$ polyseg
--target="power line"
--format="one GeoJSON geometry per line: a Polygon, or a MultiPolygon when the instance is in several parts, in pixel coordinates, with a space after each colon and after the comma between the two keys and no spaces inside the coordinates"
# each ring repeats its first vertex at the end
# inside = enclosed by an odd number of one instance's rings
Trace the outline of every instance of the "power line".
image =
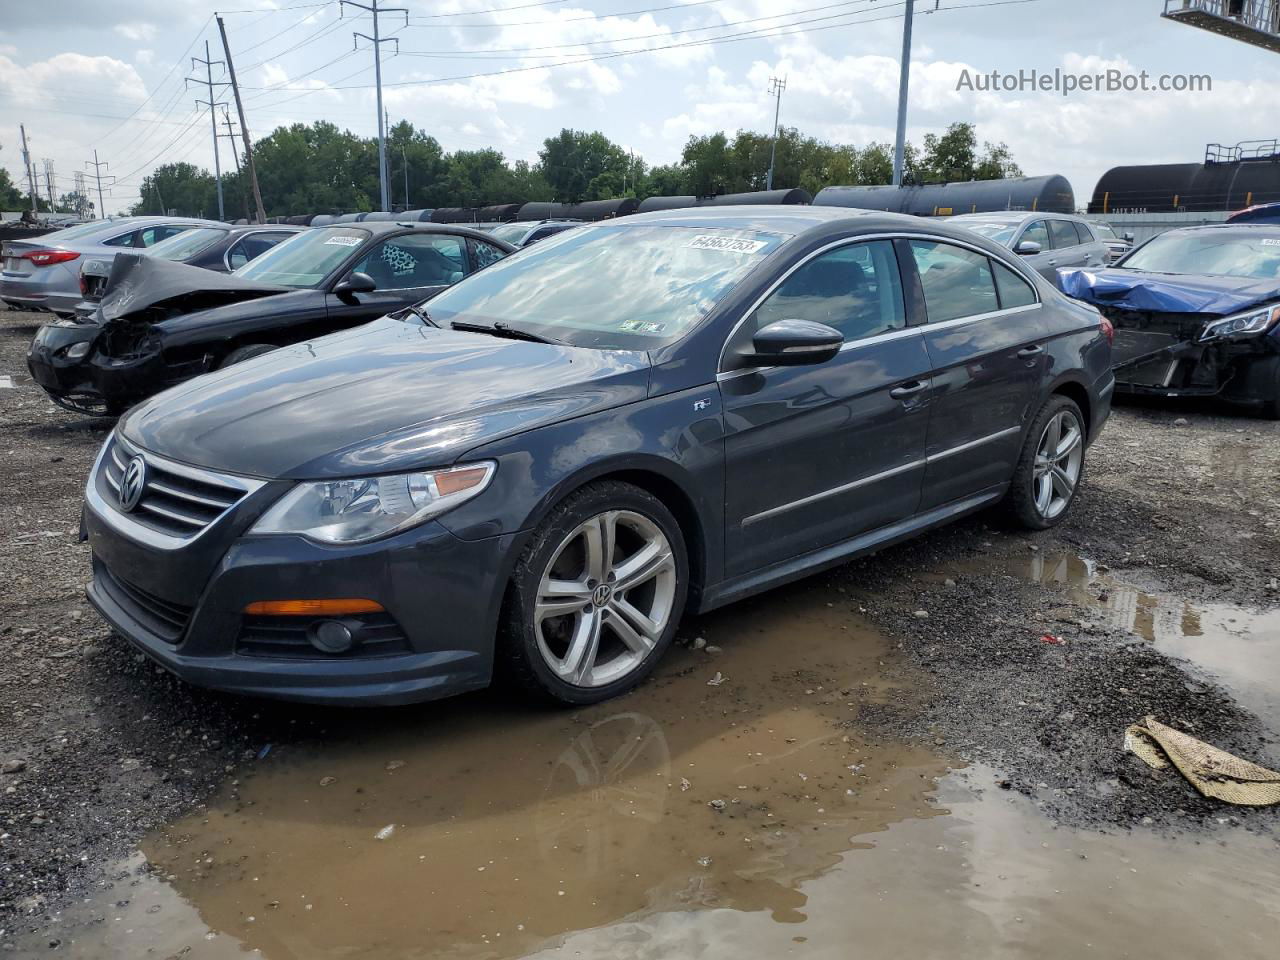
{"type": "Polygon", "coordinates": [[[219,219],[225,219],[223,190],[220,166],[216,109],[218,105],[226,106],[226,101],[215,101],[214,88],[231,86],[229,82],[215,83],[212,79],[212,65],[217,64],[225,68],[225,61],[211,61],[210,44],[206,41],[206,58],[191,57],[193,69],[198,63],[206,66],[206,78],[203,82],[197,78],[186,77],[188,84],[193,83],[206,86],[209,97],[208,101],[195,100],[197,104],[208,105],[213,139],[213,151],[219,219]]]}
{"type": "Polygon", "coordinates": [[[355,0],[339,0],[341,11],[349,4],[367,12],[371,15],[373,27],[373,36],[358,32],[353,33],[353,40],[356,48],[360,37],[371,42],[374,55],[375,77],[378,123],[379,175],[382,210],[390,210],[388,175],[387,167],[381,69],[381,44],[389,42],[395,43],[399,49],[399,40],[396,36],[380,37],[380,13],[403,13],[407,26],[409,14],[407,8],[378,8],[378,0],[371,0],[371,5],[366,5],[355,0]]]}

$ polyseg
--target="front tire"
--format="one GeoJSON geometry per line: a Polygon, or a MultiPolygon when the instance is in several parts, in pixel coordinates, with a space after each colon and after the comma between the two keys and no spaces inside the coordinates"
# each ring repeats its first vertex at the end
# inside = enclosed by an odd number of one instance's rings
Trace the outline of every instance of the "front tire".
{"type": "Polygon", "coordinates": [[[1028,429],[1006,501],[1009,512],[1020,525],[1033,530],[1044,530],[1061,523],[1069,512],[1084,476],[1085,429],[1083,416],[1077,404],[1067,397],[1055,394],[1046,401],[1028,429]]]}
{"type": "Polygon", "coordinates": [[[517,565],[502,616],[500,666],[517,685],[538,698],[572,706],[598,703],[631,690],[646,678],[672,642],[687,597],[688,565],[686,546],[678,522],[661,501],[641,488],[615,480],[591,484],[568,497],[540,524],[517,565]]]}
{"type": "Polygon", "coordinates": [[[223,369],[246,360],[274,351],[277,347],[267,344],[252,344],[237,348],[228,354],[219,365],[219,369],[223,369]]]}

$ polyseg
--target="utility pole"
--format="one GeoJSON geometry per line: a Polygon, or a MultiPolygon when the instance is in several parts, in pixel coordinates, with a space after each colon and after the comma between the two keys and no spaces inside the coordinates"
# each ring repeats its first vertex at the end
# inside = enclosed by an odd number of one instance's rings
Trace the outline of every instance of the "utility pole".
{"type": "Polygon", "coordinates": [[[770,78],[770,95],[776,98],[775,113],[775,121],[772,140],[770,161],[766,183],[766,190],[773,190],[773,184],[777,142],[779,126],[781,97],[786,88],[787,81],[785,76],[780,81],[777,77],[770,78]]]}
{"type": "Polygon", "coordinates": [[[254,199],[258,223],[266,223],[266,218],[255,166],[248,130],[232,57],[227,40],[223,19],[218,15],[217,20],[223,44],[227,67],[237,108],[241,133],[254,199]]]}
{"type": "Polygon", "coordinates": [[[375,62],[375,75],[377,95],[380,187],[382,210],[390,211],[390,206],[385,137],[385,123],[382,92],[380,45],[385,42],[394,42],[398,53],[398,37],[380,37],[380,13],[404,13],[405,25],[409,24],[409,12],[407,8],[379,8],[377,0],[370,0],[370,5],[366,5],[355,0],[340,0],[340,11],[345,12],[346,5],[352,5],[371,14],[373,23],[373,36],[357,32],[353,33],[354,48],[358,49],[358,39],[362,37],[372,43],[375,62]]]}
{"type": "Polygon", "coordinates": [[[904,171],[908,92],[911,59],[914,0],[906,0],[902,51],[900,85],[893,176],[893,185],[901,187],[903,181],[904,171]]]}
{"type": "MultiPolygon", "coordinates": [[[[97,151],[95,148],[93,161],[86,161],[85,166],[94,168],[97,191],[99,198],[99,218],[105,219],[106,215],[102,189],[102,168],[110,166],[107,161],[99,161],[97,151]]],[[[109,175],[108,179],[115,179],[109,175]]]]}
{"type": "Polygon", "coordinates": [[[33,214],[39,214],[39,204],[38,193],[31,159],[29,153],[24,124],[20,124],[20,128],[24,169],[27,175],[30,194],[33,206],[33,214]]]}
{"type": "Polygon", "coordinates": [[[402,156],[404,184],[405,210],[408,210],[410,206],[409,193],[409,178],[407,158],[407,147],[402,144],[402,156]]]}
{"type": "Polygon", "coordinates": [[[216,106],[225,104],[225,102],[215,100],[213,88],[232,86],[229,82],[215,83],[212,79],[212,67],[215,63],[225,67],[225,61],[210,61],[210,43],[206,40],[206,55],[204,59],[192,57],[192,69],[198,64],[206,66],[206,80],[186,77],[187,84],[194,83],[207,86],[209,101],[196,100],[197,104],[207,105],[209,108],[213,141],[215,174],[217,193],[219,219],[225,220],[222,179],[221,180],[219,153],[219,137],[217,127],[216,106]]]}

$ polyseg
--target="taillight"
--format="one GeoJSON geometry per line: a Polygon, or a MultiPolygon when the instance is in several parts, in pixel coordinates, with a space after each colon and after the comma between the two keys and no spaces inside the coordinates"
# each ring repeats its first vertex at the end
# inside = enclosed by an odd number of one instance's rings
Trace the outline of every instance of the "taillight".
{"type": "Polygon", "coordinates": [[[1114,345],[1115,333],[1115,329],[1113,324],[1106,316],[1100,315],[1100,326],[1103,334],[1110,345],[1114,345]]]}
{"type": "Polygon", "coordinates": [[[21,254],[21,258],[29,261],[35,266],[47,266],[79,259],[80,253],[63,250],[36,250],[21,254]]]}

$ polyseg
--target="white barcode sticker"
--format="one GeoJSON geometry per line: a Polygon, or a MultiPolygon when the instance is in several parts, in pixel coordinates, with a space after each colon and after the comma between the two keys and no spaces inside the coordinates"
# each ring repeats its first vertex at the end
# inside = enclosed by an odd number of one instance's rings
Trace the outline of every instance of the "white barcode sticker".
{"type": "Polygon", "coordinates": [[[757,254],[768,245],[765,241],[707,235],[698,235],[691,239],[685,246],[690,248],[731,252],[743,254],[757,254]]]}
{"type": "Polygon", "coordinates": [[[1264,238],[1261,243],[1265,246],[1280,246],[1280,239],[1276,239],[1264,238]]]}
{"type": "Polygon", "coordinates": [[[357,246],[363,242],[363,238],[356,236],[349,236],[337,235],[328,238],[324,241],[325,245],[341,245],[351,247],[357,246]]]}

